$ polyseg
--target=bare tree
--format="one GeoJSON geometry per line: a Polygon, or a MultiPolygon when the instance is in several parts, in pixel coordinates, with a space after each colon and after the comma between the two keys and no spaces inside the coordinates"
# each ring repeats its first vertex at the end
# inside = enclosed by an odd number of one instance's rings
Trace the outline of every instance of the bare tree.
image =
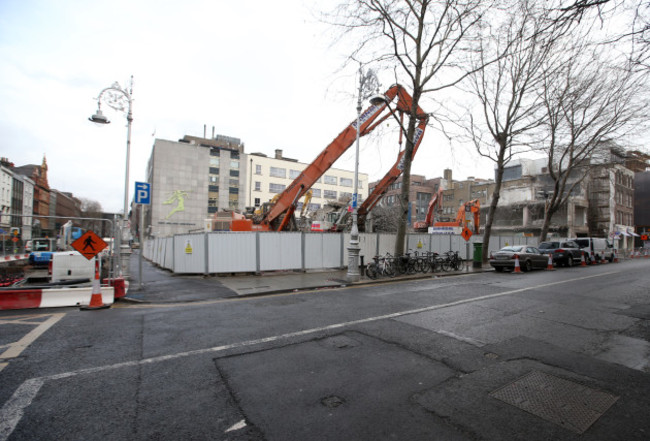
{"type": "MultiPolygon", "coordinates": [[[[539,2],[523,0],[495,20],[492,26],[485,25],[479,49],[470,61],[476,69],[469,79],[471,94],[476,98],[479,105],[468,108],[468,118],[459,120],[480,155],[495,162],[495,186],[486,218],[483,240],[485,244],[489,244],[492,227],[498,206],[505,167],[514,156],[532,148],[533,133],[539,128],[543,121],[540,111],[543,103],[538,91],[542,82],[542,73],[547,66],[553,66],[556,60],[555,50],[568,28],[562,24],[549,25],[549,10],[539,6],[539,2]]],[[[487,261],[488,246],[484,246],[482,260],[487,261]]]]}
{"type": "MultiPolygon", "coordinates": [[[[102,217],[102,208],[101,204],[97,201],[86,198],[79,198],[81,205],[81,217],[90,218],[96,218],[98,219],[102,217]]],[[[84,229],[88,229],[99,232],[101,231],[102,222],[97,220],[87,220],[82,222],[82,226],[84,229]]]]}
{"type": "Polygon", "coordinates": [[[401,196],[400,214],[395,249],[396,254],[402,253],[404,248],[409,199],[411,163],[418,108],[423,97],[456,84],[469,74],[469,69],[461,61],[460,55],[472,48],[474,33],[485,12],[491,5],[492,1],[460,0],[350,0],[339,6],[336,13],[325,20],[346,29],[345,35],[352,38],[356,48],[352,52],[350,60],[363,59],[394,70],[397,80],[411,91],[412,103],[407,124],[401,196]]]}
{"type": "Polygon", "coordinates": [[[561,69],[545,74],[543,92],[545,123],[542,129],[544,148],[548,157],[548,170],[553,186],[547,200],[540,240],[546,240],[551,218],[555,212],[567,203],[573,191],[588,175],[591,164],[604,148],[608,154],[610,140],[619,141],[627,134],[638,127],[647,117],[645,93],[647,86],[646,72],[633,69],[628,60],[618,63],[607,60],[601,49],[590,51],[582,45],[577,45],[571,58],[561,69]]]}

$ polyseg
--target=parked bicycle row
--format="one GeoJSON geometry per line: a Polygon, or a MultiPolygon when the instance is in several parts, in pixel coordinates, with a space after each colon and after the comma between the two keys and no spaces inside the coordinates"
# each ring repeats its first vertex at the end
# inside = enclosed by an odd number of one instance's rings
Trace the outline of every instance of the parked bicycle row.
{"type": "Polygon", "coordinates": [[[399,275],[446,271],[459,271],[465,268],[466,262],[460,257],[458,251],[449,251],[442,254],[434,252],[418,252],[416,251],[402,255],[394,256],[389,253],[382,255],[374,256],[372,262],[368,264],[365,271],[367,276],[372,279],[376,279],[379,277],[394,277],[399,275]]]}

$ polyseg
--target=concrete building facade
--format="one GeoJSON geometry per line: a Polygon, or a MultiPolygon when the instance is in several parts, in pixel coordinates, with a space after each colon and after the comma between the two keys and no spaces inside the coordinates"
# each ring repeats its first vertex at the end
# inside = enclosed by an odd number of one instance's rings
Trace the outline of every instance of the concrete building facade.
{"type": "MultiPolygon", "coordinates": [[[[267,202],[286,188],[308,165],[282,156],[282,150],[277,149],[273,158],[262,153],[244,154],[244,145],[239,138],[217,135],[213,138],[203,138],[187,136],[178,141],[156,139],[147,167],[147,180],[151,185],[151,205],[145,208],[145,235],[164,236],[208,229],[217,212],[226,210],[244,213],[247,207],[255,207],[267,202]]],[[[313,212],[330,200],[339,200],[352,197],[354,172],[330,168],[312,188],[313,194],[309,209],[313,212]]],[[[367,196],[368,179],[366,174],[359,174],[359,187],[360,201],[367,196]]],[[[302,207],[302,199],[296,206],[299,211],[302,207]]]]}

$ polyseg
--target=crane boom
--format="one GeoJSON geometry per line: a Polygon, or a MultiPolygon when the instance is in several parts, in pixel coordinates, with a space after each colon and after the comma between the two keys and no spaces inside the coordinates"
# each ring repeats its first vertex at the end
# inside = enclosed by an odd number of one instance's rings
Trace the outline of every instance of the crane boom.
{"type": "MultiPolygon", "coordinates": [[[[355,141],[357,132],[357,119],[345,128],[302,172],[279,196],[277,201],[262,220],[259,229],[282,231],[289,223],[291,207],[334,163],[355,141]],[[281,214],[285,214],[284,218],[280,220],[281,214]]],[[[372,105],[364,111],[359,119],[359,136],[365,136],[386,119],[391,116],[392,111],[386,102],[378,105],[372,105]],[[381,115],[388,106],[389,112],[381,115]]],[[[385,94],[388,103],[397,98],[396,110],[401,114],[410,114],[412,106],[412,98],[401,85],[396,84],[390,87],[385,94]]],[[[414,155],[421,140],[429,116],[418,106],[416,112],[419,123],[415,136],[413,153],[414,155]]],[[[404,152],[401,152],[394,169],[398,170],[404,152]]],[[[374,206],[379,197],[371,205],[367,199],[362,207],[374,206]]],[[[392,170],[388,173],[392,176],[397,172],[392,170]]],[[[394,180],[401,173],[401,169],[393,179],[394,180]]],[[[388,188],[388,183],[383,191],[388,188]]],[[[372,208],[366,208],[366,212],[372,208]]]]}

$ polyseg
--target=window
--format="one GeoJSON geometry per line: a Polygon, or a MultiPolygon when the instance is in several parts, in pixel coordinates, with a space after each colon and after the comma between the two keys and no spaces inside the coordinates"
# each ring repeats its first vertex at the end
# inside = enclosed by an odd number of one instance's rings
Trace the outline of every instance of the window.
{"type": "Polygon", "coordinates": [[[212,175],[211,176],[210,174],[209,179],[210,184],[214,184],[214,185],[218,184],[218,176],[212,175]]]}
{"type": "Polygon", "coordinates": [[[270,176],[275,177],[286,178],[286,169],[284,168],[270,167],[270,176]]]}
{"type": "Polygon", "coordinates": [[[308,210],[311,211],[315,211],[321,208],[321,204],[314,203],[310,203],[309,205],[308,203],[308,210]]]}
{"type": "Polygon", "coordinates": [[[290,179],[294,179],[298,177],[300,175],[301,171],[297,170],[291,170],[290,168],[289,173],[289,177],[290,179]]]}
{"type": "Polygon", "coordinates": [[[362,181],[360,180],[358,180],[358,188],[363,188],[362,181]]]}
{"type": "Polygon", "coordinates": [[[209,198],[208,201],[208,207],[216,207],[218,204],[218,198],[209,198]]]}
{"type": "Polygon", "coordinates": [[[255,207],[259,207],[261,204],[261,199],[259,198],[255,198],[254,201],[254,205],[255,207]]]}
{"type": "Polygon", "coordinates": [[[336,191],[328,190],[324,190],[324,198],[329,199],[336,199],[337,197],[337,193],[336,191]]]}
{"type": "Polygon", "coordinates": [[[239,152],[237,151],[232,151],[231,149],[230,154],[231,159],[239,159],[240,157],[239,152]]]}
{"type": "Polygon", "coordinates": [[[340,195],[342,199],[352,199],[352,193],[348,192],[341,192],[340,195]]]}
{"type": "Polygon", "coordinates": [[[230,195],[234,195],[239,193],[239,188],[231,187],[229,189],[229,193],[230,195]]]}
{"type": "Polygon", "coordinates": [[[238,170],[239,168],[239,161],[233,161],[231,160],[230,164],[230,168],[233,169],[238,170]]]}
{"type": "Polygon", "coordinates": [[[261,191],[261,182],[257,181],[256,180],[254,190],[257,191],[261,191]]]}
{"type": "Polygon", "coordinates": [[[348,187],[352,187],[353,185],[353,179],[345,178],[340,178],[340,185],[343,186],[348,187]]]}
{"type": "Polygon", "coordinates": [[[316,197],[320,198],[321,196],[321,189],[313,188],[312,189],[312,197],[316,197]]]}
{"type": "Polygon", "coordinates": [[[210,167],[209,169],[209,173],[217,175],[219,174],[219,168],[214,167],[210,167]]]}
{"type": "Polygon", "coordinates": [[[279,184],[270,183],[269,186],[269,192],[272,193],[281,193],[286,187],[285,185],[279,184]]]}
{"type": "Polygon", "coordinates": [[[237,188],[239,187],[239,180],[237,179],[230,179],[229,182],[230,187],[237,188]]]}
{"type": "Polygon", "coordinates": [[[231,193],[229,196],[229,208],[232,209],[237,209],[238,207],[238,201],[239,203],[238,195],[236,194],[231,193]]]}
{"type": "Polygon", "coordinates": [[[220,156],[220,150],[217,148],[211,148],[210,153],[211,156],[220,156]]]}
{"type": "Polygon", "coordinates": [[[217,192],[219,191],[219,187],[216,185],[209,185],[209,192],[217,192]]]}
{"type": "Polygon", "coordinates": [[[337,179],[335,176],[331,176],[325,175],[324,178],[324,183],[327,184],[333,185],[337,185],[337,179]]]}
{"type": "Polygon", "coordinates": [[[239,170],[230,170],[230,176],[233,177],[238,177],[239,175],[239,170]]]}
{"type": "Polygon", "coordinates": [[[210,167],[219,167],[219,157],[217,157],[211,156],[209,162],[210,167]]]}
{"type": "Polygon", "coordinates": [[[258,164],[256,164],[255,167],[255,174],[260,175],[262,174],[262,166],[258,164]]]}

